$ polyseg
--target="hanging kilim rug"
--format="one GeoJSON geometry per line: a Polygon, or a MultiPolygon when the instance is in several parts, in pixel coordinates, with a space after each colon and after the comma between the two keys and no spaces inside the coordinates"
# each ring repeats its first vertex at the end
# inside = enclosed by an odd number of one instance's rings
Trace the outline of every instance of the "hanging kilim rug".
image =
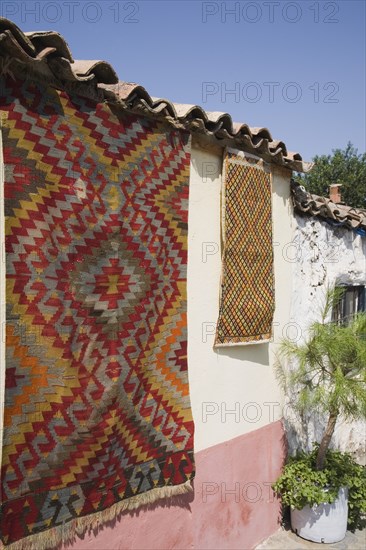
{"type": "Polygon", "coordinates": [[[187,221],[190,148],[189,136],[159,122],[116,111],[114,107],[75,97],[31,83],[24,84],[10,80],[1,87],[3,151],[5,170],[6,284],[6,369],[4,435],[2,453],[2,486],[1,539],[5,545],[18,541],[13,548],[54,548],[58,542],[72,539],[73,535],[109,520],[122,511],[188,491],[193,473],[193,428],[188,391],[186,305],[187,221]]]}
{"type": "Polygon", "coordinates": [[[229,149],[225,153],[224,164],[223,218],[223,260],[219,320],[217,326],[215,345],[252,344],[270,340],[274,306],[274,283],[273,268],[271,182],[269,170],[257,159],[229,149]]]}

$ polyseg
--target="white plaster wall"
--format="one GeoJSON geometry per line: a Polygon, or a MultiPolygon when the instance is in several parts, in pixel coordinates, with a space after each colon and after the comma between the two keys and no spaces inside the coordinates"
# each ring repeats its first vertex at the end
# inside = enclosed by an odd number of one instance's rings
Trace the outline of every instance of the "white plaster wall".
{"type": "MultiPolygon", "coordinates": [[[[315,218],[296,216],[297,227],[294,236],[293,257],[297,252],[297,260],[294,264],[294,290],[291,314],[291,321],[298,326],[298,335],[306,334],[306,329],[314,318],[319,310],[318,304],[324,296],[324,290],[327,284],[333,285],[341,283],[355,285],[366,284],[366,238],[357,235],[354,231],[343,228],[337,228],[315,218]]],[[[365,462],[366,427],[364,422],[356,422],[349,424],[339,421],[337,425],[334,440],[334,445],[342,450],[352,452],[360,461],[365,462]]],[[[310,424],[309,430],[305,431],[290,410],[285,409],[289,425],[293,425],[295,429],[290,429],[289,443],[291,452],[299,445],[304,448],[309,448],[312,442],[322,433],[323,423],[319,418],[310,424]]]]}
{"type": "Polygon", "coordinates": [[[188,358],[191,401],[195,424],[195,450],[198,451],[257,429],[281,417],[281,396],[272,368],[276,343],[282,335],[289,320],[293,265],[285,261],[283,252],[287,243],[291,241],[294,221],[289,202],[289,171],[276,169],[273,174],[273,203],[276,307],[274,322],[274,343],[213,349],[215,327],[218,316],[221,263],[220,238],[220,201],[222,158],[222,149],[205,149],[193,141],[191,164],[189,211],[188,301],[188,358]]]}

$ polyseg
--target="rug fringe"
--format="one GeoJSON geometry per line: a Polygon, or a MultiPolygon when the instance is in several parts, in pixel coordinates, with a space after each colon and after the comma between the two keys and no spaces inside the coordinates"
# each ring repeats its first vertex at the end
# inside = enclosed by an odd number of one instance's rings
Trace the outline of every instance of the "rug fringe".
{"type": "Polygon", "coordinates": [[[97,531],[102,528],[105,524],[114,520],[123,512],[136,510],[141,507],[150,505],[161,499],[168,499],[176,496],[185,494],[193,491],[191,479],[182,484],[175,486],[158,487],[147,492],[118,502],[107,509],[74,519],[66,523],[27,537],[8,545],[3,545],[0,540],[0,549],[13,550],[54,550],[62,545],[69,545],[74,542],[76,536],[82,537],[86,532],[97,531]]]}

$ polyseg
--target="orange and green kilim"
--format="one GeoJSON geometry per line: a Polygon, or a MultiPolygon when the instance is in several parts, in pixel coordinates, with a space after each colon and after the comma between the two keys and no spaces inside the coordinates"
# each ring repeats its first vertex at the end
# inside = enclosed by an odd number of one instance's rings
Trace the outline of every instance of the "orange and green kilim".
{"type": "Polygon", "coordinates": [[[187,483],[193,476],[193,427],[188,390],[186,304],[187,228],[190,136],[164,124],[119,111],[112,107],[34,84],[11,80],[1,82],[0,97],[5,175],[6,291],[6,322],[5,409],[1,480],[1,540],[5,545],[119,503],[157,489],[156,494],[187,483]]]}
{"type": "Polygon", "coordinates": [[[274,283],[273,268],[271,175],[262,164],[250,157],[246,158],[229,150],[225,155],[224,164],[223,227],[223,262],[221,288],[220,309],[215,342],[216,346],[224,345],[245,344],[267,341],[271,338],[271,331],[274,308],[274,283]]]}

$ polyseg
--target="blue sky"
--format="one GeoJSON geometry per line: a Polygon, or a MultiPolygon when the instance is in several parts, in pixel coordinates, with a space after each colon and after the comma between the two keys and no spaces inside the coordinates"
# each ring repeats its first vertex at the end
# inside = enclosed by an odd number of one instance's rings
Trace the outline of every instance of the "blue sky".
{"type": "Polygon", "coordinates": [[[305,160],[309,160],[316,154],[330,153],[333,148],[344,147],[349,139],[361,153],[365,151],[365,1],[319,1],[305,0],[283,2],[279,0],[212,2],[194,0],[178,1],[61,0],[15,1],[1,0],[0,14],[11,19],[24,30],[56,30],[65,36],[75,59],[104,59],[112,64],[122,80],[142,84],[152,95],[183,103],[201,104],[206,110],[229,112],[235,120],[254,126],[268,126],[273,138],[284,140],[289,150],[300,152],[305,160]]]}

